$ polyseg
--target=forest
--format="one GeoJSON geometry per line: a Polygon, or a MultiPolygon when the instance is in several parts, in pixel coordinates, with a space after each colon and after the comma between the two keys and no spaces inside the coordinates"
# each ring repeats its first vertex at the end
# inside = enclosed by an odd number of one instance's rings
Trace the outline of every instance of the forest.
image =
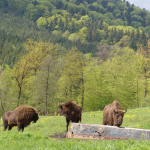
{"type": "Polygon", "coordinates": [[[150,69],[149,65],[150,59],[150,12],[144,9],[140,9],[127,1],[123,0],[44,0],[0,0],[0,89],[0,115],[7,111],[23,105],[29,105],[38,109],[42,115],[52,115],[57,114],[58,104],[66,101],[73,100],[80,104],[84,111],[88,111],[103,110],[104,106],[110,103],[114,100],[118,100],[122,105],[123,108],[129,108],[144,107],[150,105],[150,69]]]}

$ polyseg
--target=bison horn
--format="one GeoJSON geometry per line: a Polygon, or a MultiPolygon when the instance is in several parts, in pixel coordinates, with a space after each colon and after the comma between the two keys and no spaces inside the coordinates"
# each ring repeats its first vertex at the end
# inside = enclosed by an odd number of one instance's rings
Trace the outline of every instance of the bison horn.
{"type": "Polygon", "coordinates": [[[125,109],[124,113],[128,112],[127,111],[127,109],[125,109]]]}

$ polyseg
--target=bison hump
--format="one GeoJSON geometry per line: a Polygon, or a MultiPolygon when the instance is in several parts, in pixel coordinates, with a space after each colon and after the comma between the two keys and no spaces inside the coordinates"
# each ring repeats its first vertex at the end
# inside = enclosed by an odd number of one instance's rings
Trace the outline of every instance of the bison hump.
{"type": "Polygon", "coordinates": [[[38,113],[37,110],[32,107],[28,106],[21,106],[17,108],[13,111],[15,111],[15,115],[19,118],[21,119],[22,117],[22,119],[25,118],[30,118],[34,116],[34,115],[38,113]]]}

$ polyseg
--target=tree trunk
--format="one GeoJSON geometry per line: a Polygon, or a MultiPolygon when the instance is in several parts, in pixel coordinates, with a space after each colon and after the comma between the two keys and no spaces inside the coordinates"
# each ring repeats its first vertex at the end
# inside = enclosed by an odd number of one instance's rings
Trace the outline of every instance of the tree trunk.
{"type": "Polygon", "coordinates": [[[137,83],[137,105],[139,109],[139,105],[138,92],[138,80],[137,83]]]}
{"type": "Polygon", "coordinates": [[[84,85],[83,72],[82,74],[82,98],[81,105],[83,111],[84,99],[84,85]]]}
{"type": "Polygon", "coordinates": [[[1,103],[2,113],[6,112],[5,111],[3,105],[2,99],[1,96],[1,92],[0,95],[1,103]]]}
{"type": "Polygon", "coordinates": [[[146,106],[146,102],[145,98],[146,99],[147,92],[147,88],[146,85],[147,87],[146,79],[147,81],[146,71],[147,71],[145,67],[144,68],[144,74],[145,78],[144,89],[144,106],[146,106]]]}
{"type": "Polygon", "coordinates": [[[18,98],[17,107],[19,107],[20,103],[21,91],[21,89],[22,91],[21,86],[19,86],[19,91],[18,98]]]}
{"type": "Polygon", "coordinates": [[[48,102],[47,104],[48,92],[49,78],[49,65],[48,67],[47,79],[46,84],[46,92],[45,105],[45,116],[49,115],[48,114],[47,109],[48,102]]]}

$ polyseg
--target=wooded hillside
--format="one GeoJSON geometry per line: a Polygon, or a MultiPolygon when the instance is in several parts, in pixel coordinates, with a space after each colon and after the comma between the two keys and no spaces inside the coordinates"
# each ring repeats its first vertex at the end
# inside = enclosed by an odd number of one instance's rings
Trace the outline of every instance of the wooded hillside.
{"type": "Polygon", "coordinates": [[[1,105],[0,110],[0,114],[6,111],[11,110],[20,105],[30,105],[40,109],[42,114],[53,114],[57,111],[58,103],[73,100],[80,104],[85,111],[103,109],[105,105],[110,103],[116,99],[121,103],[123,108],[132,108],[150,105],[149,94],[150,83],[149,79],[150,69],[149,65],[150,59],[150,12],[132,5],[128,1],[114,0],[48,0],[6,0],[8,1],[0,0],[0,66],[0,101],[1,105]]]}
{"type": "Polygon", "coordinates": [[[113,45],[119,42],[120,47],[124,45],[125,39],[130,48],[137,50],[137,42],[145,46],[146,46],[150,31],[150,12],[144,9],[141,9],[131,4],[127,1],[115,0],[51,0],[11,0],[3,1],[5,0],[0,0],[0,18],[1,22],[0,27],[1,54],[0,61],[1,59],[1,64],[6,63],[12,67],[16,63],[18,59],[17,57],[24,55],[25,52],[22,45],[30,38],[36,40],[42,39],[44,41],[49,41],[53,43],[58,43],[66,49],[76,46],[81,52],[86,53],[90,53],[95,54],[97,51],[97,44],[103,45],[104,44],[113,45]]]}

